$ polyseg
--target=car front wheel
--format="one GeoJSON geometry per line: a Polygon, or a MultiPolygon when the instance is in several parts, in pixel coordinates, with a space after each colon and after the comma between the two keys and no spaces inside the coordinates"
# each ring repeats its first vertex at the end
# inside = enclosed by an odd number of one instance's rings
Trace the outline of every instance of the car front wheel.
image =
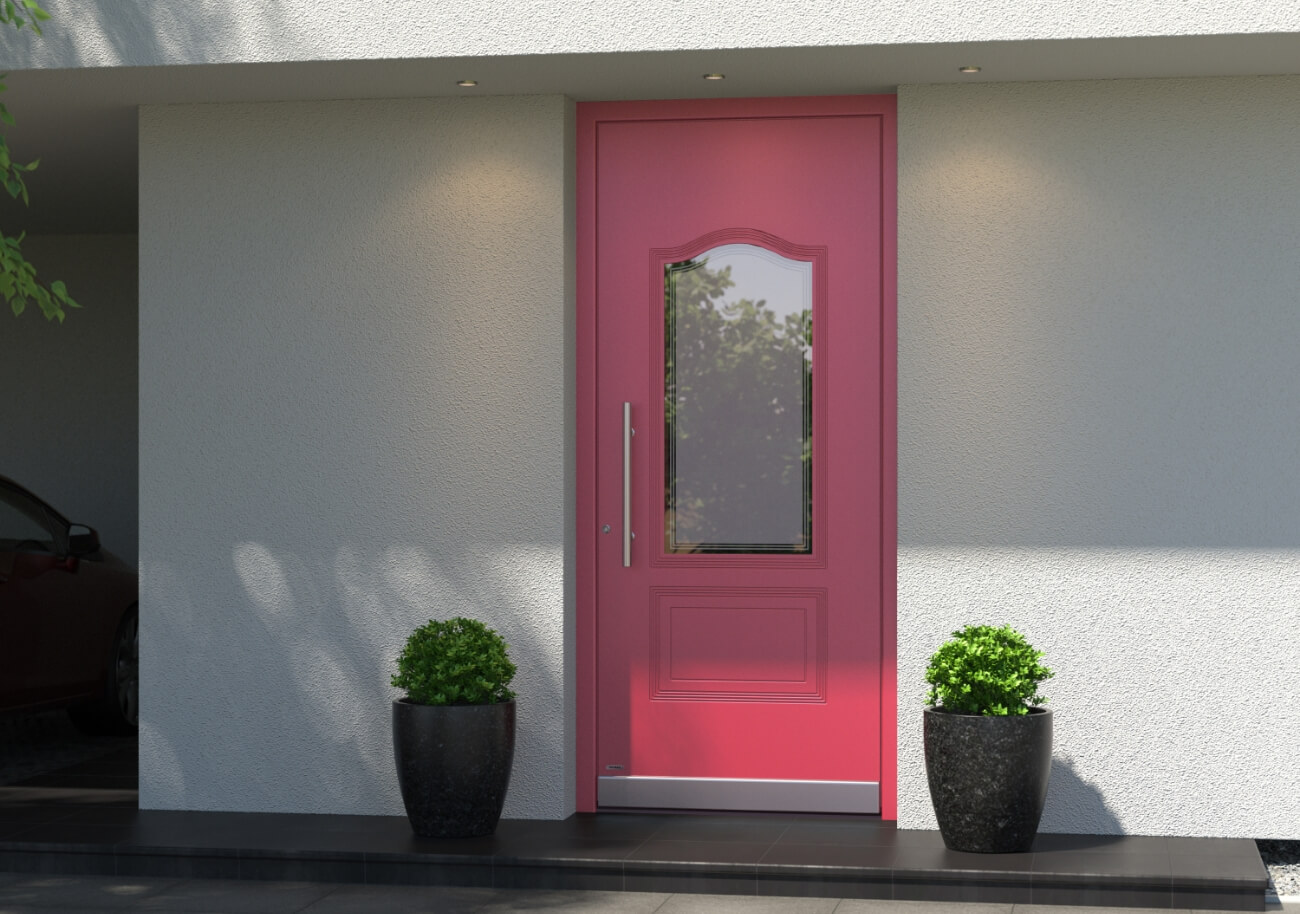
{"type": "Polygon", "coordinates": [[[90,704],[70,709],[69,714],[74,724],[85,732],[97,735],[129,735],[137,732],[139,699],[139,662],[138,611],[134,606],[123,618],[115,637],[109,658],[103,693],[98,700],[90,704]]]}

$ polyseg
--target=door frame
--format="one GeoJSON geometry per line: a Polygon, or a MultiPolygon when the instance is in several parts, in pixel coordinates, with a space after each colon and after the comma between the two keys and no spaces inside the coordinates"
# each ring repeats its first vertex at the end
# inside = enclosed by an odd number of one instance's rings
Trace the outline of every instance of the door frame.
{"type": "Polygon", "coordinates": [[[597,645],[596,576],[597,569],[596,464],[596,193],[596,163],[598,127],[601,122],[728,118],[873,116],[881,118],[881,365],[881,557],[880,799],[882,820],[897,820],[897,201],[897,167],[896,96],[889,95],[786,98],[718,99],[581,103],[577,105],[576,262],[576,489],[575,498],[576,548],[575,567],[576,807],[579,812],[597,811],[597,645]]]}

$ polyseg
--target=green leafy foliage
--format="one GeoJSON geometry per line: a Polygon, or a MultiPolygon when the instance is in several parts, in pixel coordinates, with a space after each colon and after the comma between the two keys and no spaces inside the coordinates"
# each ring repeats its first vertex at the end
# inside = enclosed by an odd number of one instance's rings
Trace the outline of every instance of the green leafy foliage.
{"type": "MultiPolygon", "coordinates": [[[[694,544],[723,543],[727,537],[716,528],[717,517],[724,515],[735,521],[748,510],[756,519],[767,512],[767,506],[751,496],[736,500],[729,467],[751,463],[753,453],[786,452],[785,460],[770,460],[762,484],[763,492],[811,491],[812,456],[808,406],[812,401],[812,316],[808,310],[780,315],[765,301],[739,297],[729,291],[736,285],[731,266],[712,268],[706,255],[692,260],[667,265],[665,289],[665,437],[670,442],[691,441],[694,452],[714,455],[710,468],[697,467],[688,487],[680,486],[670,449],[665,455],[665,512],[676,535],[674,551],[728,551],[694,544]],[[804,418],[803,439],[789,437],[791,414],[804,418]],[[715,404],[727,402],[731,417],[720,423],[715,404]],[[791,383],[791,378],[802,378],[802,389],[791,383]]],[[[802,535],[789,551],[811,551],[811,499],[805,501],[802,535]]]]}
{"type": "MultiPolygon", "coordinates": [[[[15,237],[0,232],[0,293],[15,316],[21,316],[32,302],[38,306],[48,320],[64,321],[66,314],[64,309],[81,307],[68,295],[64,282],[56,281],[46,285],[38,281],[36,269],[23,255],[21,245],[25,235],[21,233],[15,237]]],[[[21,199],[24,205],[29,204],[29,195],[24,176],[39,167],[39,159],[24,163],[14,161],[5,137],[0,136],[0,183],[12,199],[21,199]]],[[[9,24],[20,30],[28,24],[37,35],[42,35],[39,23],[50,18],[35,0],[0,0],[0,24],[9,24]]],[[[0,122],[12,127],[14,119],[5,106],[0,103],[0,122]]],[[[0,92],[5,92],[4,75],[0,75],[0,92]]]]}
{"type": "Polygon", "coordinates": [[[37,0],[4,0],[0,5],[0,23],[14,25],[17,29],[21,29],[26,25],[30,25],[33,31],[38,35],[42,33],[39,23],[49,19],[50,15],[38,5],[37,0]]]}
{"type": "Polygon", "coordinates": [[[456,616],[446,621],[431,620],[413,632],[398,660],[398,673],[391,677],[391,685],[407,690],[407,698],[413,703],[428,705],[493,704],[512,700],[516,695],[508,687],[517,669],[508,657],[506,644],[499,634],[478,621],[456,616]]]}
{"type": "Polygon", "coordinates": [[[961,713],[995,716],[1028,714],[1029,706],[1045,702],[1046,698],[1037,693],[1039,684],[1055,674],[1040,664],[1042,652],[1034,650],[1022,634],[1010,626],[970,625],[958,632],[932,656],[926,674],[926,681],[932,686],[926,701],[931,705],[941,702],[944,710],[961,713]]]}

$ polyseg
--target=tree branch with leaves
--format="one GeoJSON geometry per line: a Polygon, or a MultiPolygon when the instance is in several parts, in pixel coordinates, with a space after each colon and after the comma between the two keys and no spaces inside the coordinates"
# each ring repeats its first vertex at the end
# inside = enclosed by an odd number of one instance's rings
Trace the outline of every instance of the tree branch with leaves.
{"type": "MultiPolygon", "coordinates": [[[[38,280],[36,268],[24,257],[21,248],[25,233],[12,236],[0,231],[0,292],[15,316],[21,316],[30,304],[35,303],[49,320],[64,321],[66,308],[80,307],[68,294],[65,284],[61,280],[45,284],[38,280]]],[[[14,162],[5,137],[0,133],[0,181],[13,200],[21,199],[24,205],[30,204],[25,175],[38,168],[39,159],[26,163],[14,162]]],[[[40,23],[50,18],[49,14],[38,5],[37,0],[0,0],[0,24],[10,24],[20,31],[27,25],[38,36],[42,34],[40,23]]],[[[0,122],[13,127],[15,120],[4,105],[0,102],[0,122]]],[[[7,75],[0,75],[0,93],[8,89],[4,82],[7,75]]]]}

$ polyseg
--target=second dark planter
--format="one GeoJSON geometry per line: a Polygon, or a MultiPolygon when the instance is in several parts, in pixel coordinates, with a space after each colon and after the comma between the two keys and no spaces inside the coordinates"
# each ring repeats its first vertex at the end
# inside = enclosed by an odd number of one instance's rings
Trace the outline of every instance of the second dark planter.
{"type": "Polygon", "coordinates": [[[984,853],[1016,853],[1030,850],[1043,811],[1051,765],[1052,712],[1041,708],[1031,708],[1029,714],[1018,716],[988,716],[951,713],[936,709],[924,710],[925,759],[931,797],[944,843],[951,850],[984,853]]]}
{"type": "Polygon", "coordinates": [[[393,742],[399,785],[409,821],[416,834],[425,837],[474,837],[493,833],[503,808],[512,766],[515,738],[516,702],[481,705],[457,705],[435,706],[414,704],[404,699],[393,701],[393,742]]]}

